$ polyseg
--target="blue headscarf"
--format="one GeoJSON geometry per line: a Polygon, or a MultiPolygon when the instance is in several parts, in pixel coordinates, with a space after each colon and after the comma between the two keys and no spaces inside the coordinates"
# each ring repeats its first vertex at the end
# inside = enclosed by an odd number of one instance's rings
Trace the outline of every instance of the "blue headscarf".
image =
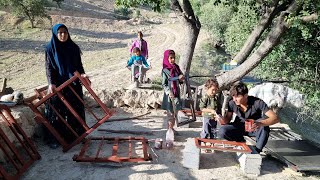
{"type": "Polygon", "coordinates": [[[79,71],[80,74],[84,73],[84,72],[81,60],[81,51],[78,45],[73,42],[70,37],[70,35],[67,28],[64,24],[57,24],[52,27],[52,36],[51,40],[46,47],[47,58],[48,58],[53,68],[57,73],[56,76],[57,74],[56,80],[58,81],[56,85],[59,85],[73,76],[75,71],[79,71]],[[61,27],[66,29],[68,34],[68,38],[66,42],[61,42],[58,38],[58,31],[61,27]]]}

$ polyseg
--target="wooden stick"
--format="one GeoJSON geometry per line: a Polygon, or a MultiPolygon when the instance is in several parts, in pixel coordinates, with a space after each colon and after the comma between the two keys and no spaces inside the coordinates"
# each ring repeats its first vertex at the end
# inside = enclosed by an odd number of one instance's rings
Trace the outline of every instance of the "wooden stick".
{"type": "Polygon", "coordinates": [[[147,112],[147,113],[140,115],[132,117],[121,118],[115,119],[110,118],[110,119],[106,121],[104,122],[108,122],[123,121],[128,120],[139,119],[144,116],[151,113],[152,112],[147,112]]]}
{"type": "Polygon", "coordinates": [[[154,135],[152,132],[140,131],[124,130],[119,130],[103,129],[98,129],[98,131],[103,131],[113,133],[129,134],[142,135],[140,134],[150,135],[154,135]]]}
{"type": "Polygon", "coordinates": [[[0,91],[0,96],[4,95],[5,92],[7,79],[5,77],[2,82],[2,85],[0,91]]]}

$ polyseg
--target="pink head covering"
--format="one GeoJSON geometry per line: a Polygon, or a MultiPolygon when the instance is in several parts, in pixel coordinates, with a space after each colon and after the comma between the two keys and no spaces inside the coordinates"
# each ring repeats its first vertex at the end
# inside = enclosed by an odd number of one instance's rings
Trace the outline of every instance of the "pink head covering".
{"type": "MultiPolygon", "coordinates": [[[[170,77],[174,77],[179,75],[182,74],[182,73],[178,65],[174,63],[175,64],[170,64],[169,61],[169,56],[170,54],[174,54],[176,53],[172,50],[167,50],[164,52],[163,65],[163,69],[168,69],[170,72],[170,77]]],[[[173,93],[176,97],[177,93],[178,95],[177,90],[177,83],[173,81],[172,82],[172,87],[173,93]]]]}

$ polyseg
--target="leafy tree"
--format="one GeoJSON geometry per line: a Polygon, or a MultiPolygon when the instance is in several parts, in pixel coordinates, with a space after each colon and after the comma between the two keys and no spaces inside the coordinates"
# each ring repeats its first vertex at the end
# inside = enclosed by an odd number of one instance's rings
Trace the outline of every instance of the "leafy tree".
{"type": "Polygon", "coordinates": [[[214,3],[210,2],[200,7],[200,17],[199,15],[202,24],[210,33],[215,42],[224,42],[225,40],[225,32],[228,26],[234,12],[231,6],[226,6],[221,4],[217,5],[214,5],[214,3]]]}
{"type": "MultiPolygon", "coordinates": [[[[292,110],[292,116],[296,113],[311,125],[319,119],[320,115],[319,107],[320,97],[319,82],[320,72],[319,54],[320,52],[320,27],[318,17],[320,6],[319,0],[313,1],[308,0],[304,1],[297,0],[283,1],[270,0],[268,1],[258,1],[254,4],[249,4],[248,1],[239,1],[231,6],[233,10],[232,17],[227,26],[226,30],[223,34],[227,50],[241,65],[232,71],[217,76],[219,82],[226,86],[231,83],[230,80],[238,79],[249,72],[253,69],[252,74],[263,79],[282,80],[287,81],[288,85],[304,94],[306,98],[306,105],[298,111],[292,110]],[[244,7],[251,10],[250,14],[240,9],[244,7]]],[[[221,2],[215,4],[215,7],[226,5],[221,2]]],[[[205,12],[200,13],[205,15],[205,12]]]]}
{"type": "MultiPolygon", "coordinates": [[[[241,65],[234,70],[217,76],[218,81],[224,88],[237,80],[238,80],[258,66],[260,62],[268,56],[278,45],[282,43],[283,38],[296,23],[312,23],[317,17],[317,8],[319,8],[319,0],[315,3],[310,1],[294,0],[286,0],[282,1],[278,0],[271,0],[267,1],[258,1],[252,5],[253,9],[259,7],[257,11],[260,19],[255,27],[250,27],[253,29],[245,41],[241,36],[246,36],[246,34],[237,33],[235,34],[229,33],[228,37],[233,39],[229,41],[238,48],[233,47],[231,54],[236,54],[235,58],[241,65]],[[243,43],[242,48],[238,45],[242,42],[243,43]],[[308,22],[305,20],[308,19],[308,22]],[[240,38],[236,37],[240,36],[240,38]]],[[[253,24],[249,22],[251,18],[247,18],[248,20],[247,24],[241,24],[241,26],[233,26],[234,30],[239,32],[239,27],[244,29],[253,24]]],[[[236,9],[240,9],[240,6],[251,1],[243,1],[239,0],[236,9]]],[[[239,11],[235,14],[244,13],[247,12],[239,11]]],[[[229,28],[226,32],[232,32],[229,28]]],[[[236,21],[231,21],[229,21],[236,24],[236,21]]],[[[242,33],[249,33],[247,31],[242,33]]],[[[232,27],[231,24],[228,28],[232,27]]],[[[303,26],[297,25],[301,27],[303,26]]]]}
{"type": "Polygon", "coordinates": [[[34,24],[36,16],[37,17],[47,17],[44,6],[45,2],[44,0],[0,0],[0,5],[2,5],[6,7],[9,7],[13,12],[15,14],[19,16],[23,16],[28,18],[31,24],[31,28],[34,28],[34,24]]]}
{"type": "Polygon", "coordinates": [[[167,0],[116,0],[115,3],[117,5],[121,5],[127,8],[134,7],[136,7],[140,5],[147,5],[151,7],[154,11],[160,12],[164,10],[166,8],[168,8],[168,4],[169,4],[167,0]]]}
{"type": "MultiPolygon", "coordinates": [[[[234,55],[238,55],[242,47],[248,47],[246,46],[242,46],[244,42],[248,39],[250,39],[248,37],[251,33],[254,27],[258,22],[258,16],[257,16],[255,7],[250,6],[246,4],[242,4],[237,7],[237,12],[234,12],[233,16],[230,17],[230,21],[225,26],[225,31],[222,32],[225,39],[226,49],[230,54],[234,55]]],[[[237,56],[233,58],[237,61],[237,56]]]]}

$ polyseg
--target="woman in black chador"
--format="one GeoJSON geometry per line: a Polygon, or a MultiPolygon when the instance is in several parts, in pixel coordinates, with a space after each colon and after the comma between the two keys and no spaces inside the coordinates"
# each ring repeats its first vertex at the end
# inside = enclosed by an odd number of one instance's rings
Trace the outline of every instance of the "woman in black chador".
{"type": "MultiPolygon", "coordinates": [[[[47,79],[49,84],[48,89],[48,93],[51,93],[55,91],[55,88],[59,86],[73,76],[75,71],[78,71],[82,77],[87,77],[84,70],[81,60],[81,51],[78,45],[73,42],[70,37],[68,30],[66,26],[62,24],[57,24],[52,27],[52,36],[51,40],[46,47],[45,53],[46,57],[45,62],[47,79]]],[[[86,131],[74,116],[66,107],[60,99],[56,96],[50,99],[50,102],[57,110],[68,123],[76,132],[79,135],[83,134],[86,131]]],[[[75,139],[75,135],[71,133],[63,123],[58,118],[52,108],[47,104],[46,106],[45,113],[46,117],[50,122],[53,126],[67,142],[71,142],[75,139]]],[[[65,88],[62,92],[63,95],[66,99],[80,116],[85,121],[85,113],[83,104],[79,100],[69,88],[65,88]]],[[[80,98],[83,98],[82,85],[81,87],[80,81],[77,81],[72,84],[72,88],[76,91],[80,98]]],[[[50,147],[55,148],[59,146],[55,138],[50,134],[49,134],[47,139],[50,147]]]]}

